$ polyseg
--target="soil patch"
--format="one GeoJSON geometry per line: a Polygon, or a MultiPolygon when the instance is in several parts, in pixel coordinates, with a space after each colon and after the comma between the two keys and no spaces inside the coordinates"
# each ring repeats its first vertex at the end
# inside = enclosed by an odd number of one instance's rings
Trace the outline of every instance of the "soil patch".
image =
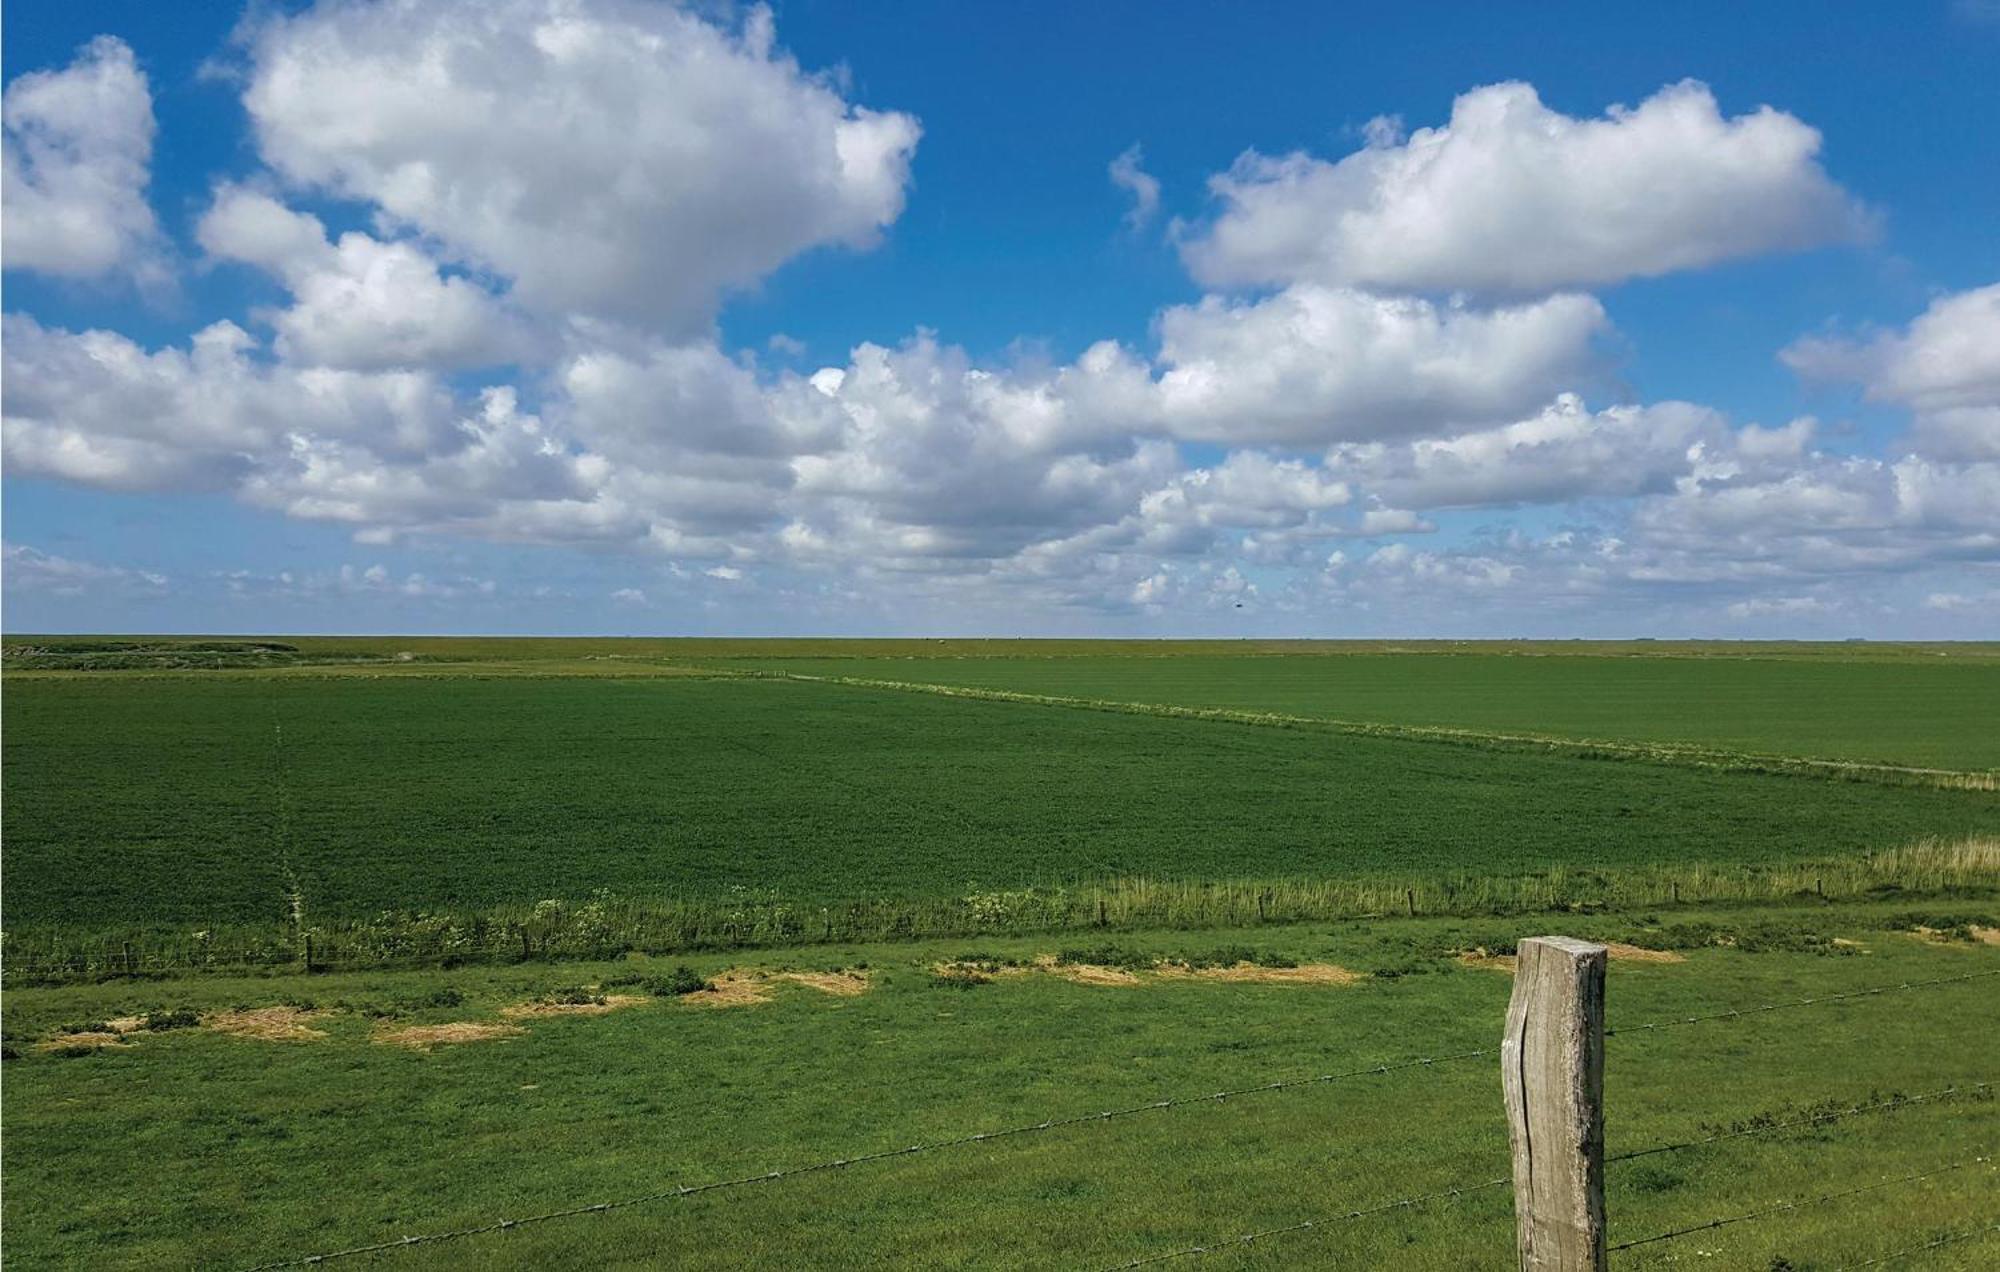
{"type": "Polygon", "coordinates": [[[409,1026],[399,1029],[377,1031],[370,1040],[376,1043],[401,1046],[427,1051],[436,1046],[486,1041],[523,1035],[526,1031],[518,1025],[486,1022],[455,1022],[446,1024],[409,1026]]]}
{"type": "Polygon", "coordinates": [[[1623,961],[1678,964],[1686,961],[1685,956],[1679,952],[1654,950],[1618,942],[1607,943],[1608,957],[1614,961],[1623,961]]]}
{"type": "Polygon", "coordinates": [[[681,995],[680,1001],[694,1006],[715,1008],[746,1006],[767,1002],[772,998],[773,988],[769,980],[755,973],[730,969],[710,978],[710,988],[681,995]]]}
{"type": "MultiPolygon", "coordinates": [[[[1607,942],[1607,957],[1610,961],[1675,964],[1686,962],[1685,956],[1677,952],[1654,950],[1619,942],[1607,942]]],[[[1464,966],[1503,971],[1511,975],[1516,971],[1517,958],[1513,955],[1489,954],[1483,947],[1460,953],[1459,960],[1464,966]]]]}
{"type": "Polygon", "coordinates": [[[837,996],[857,996],[869,989],[869,978],[866,972],[842,970],[835,972],[786,972],[777,974],[775,979],[786,980],[837,996]]]}
{"type": "Polygon", "coordinates": [[[287,1006],[262,1008],[214,1013],[205,1016],[202,1023],[205,1028],[235,1036],[281,1042],[306,1042],[324,1040],[327,1036],[324,1031],[309,1026],[305,1022],[326,1013],[319,1011],[307,1011],[287,1006]]]}
{"type": "Polygon", "coordinates": [[[578,1003],[557,1003],[542,1001],[532,1001],[502,1008],[501,1014],[511,1019],[527,1019],[562,1016],[607,1014],[612,1011],[639,1005],[650,1000],[644,995],[614,995],[604,996],[604,1002],[578,1003]]]}
{"type": "Polygon", "coordinates": [[[112,1047],[121,1048],[129,1046],[121,1034],[113,1032],[80,1032],[55,1035],[36,1044],[36,1050],[42,1052],[56,1052],[77,1049],[92,1049],[112,1047]]]}
{"type": "Polygon", "coordinates": [[[1307,964],[1291,967],[1272,967],[1240,962],[1233,966],[1192,969],[1172,964],[1163,965],[1157,970],[1160,976],[1239,983],[1252,983],[1290,985],[1349,985],[1365,978],[1360,974],[1332,964],[1307,964]]]}

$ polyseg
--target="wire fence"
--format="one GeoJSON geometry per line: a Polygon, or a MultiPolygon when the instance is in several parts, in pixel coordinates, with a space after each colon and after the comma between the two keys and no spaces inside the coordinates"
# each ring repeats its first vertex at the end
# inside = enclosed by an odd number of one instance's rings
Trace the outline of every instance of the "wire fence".
{"type": "Polygon", "coordinates": [[[1926,1242],[1854,1263],[1839,1265],[1833,1272],[1848,1272],[1855,1269],[1880,1266],[1943,1247],[2000,1233],[2000,1221],[1987,1225],[1945,1234],[1926,1242]]]}
{"type": "MultiPolygon", "coordinates": [[[[272,1272],[507,1231],[549,1222],[767,1184],[874,1163],[1026,1137],[1064,1129],[1108,1124],[1137,1116],[1410,1071],[1431,1070],[1465,1060],[1498,1056],[1497,1047],[1469,1049],[1202,1093],[1191,1093],[1095,1112],[1067,1115],[990,1130],[960,1133],[907,1145],[695,1184],[680,1184],[616,1200],[569,1206],[515,1218],[504,1218],[460,1228],[413,1235],[258,1264],[247,1272],[272,1272]]],[[[1512,1182],[1504,1175],[1175,1249],[1138,1256],[1114,1268],[1127,1269],[1243,1248],[1284,1235],[1313,1232],[1479,1193],[1512,1182]]],[[[1834,1122],[1855,1116],[1990,1092],[1994,1083],[1979,1081],[1854,1105],[1623,1152],[1606,1158],[1607,1165],[1695,1149],[1725,1141],[1834,1122]]],[[[1605,1031],[1605,1037],[1641,1034],[1667,1028],[1752,1018],[1769,1012],[1864,999],[1964,983],[2000,974],[1994,969],[1671,1018],[1605,1031]]],[[[1991,1160],[1977,1156],[1897,1179],[1877,1182],[1807,1200],[1790,1201],[1611,1246],[1614,1252],[1726,1227],[1940,1175],[1991,1160]]],[[[1977,1229],[1944,1239],[1944,1243],[1984,1234],[1977,1229]]]]}

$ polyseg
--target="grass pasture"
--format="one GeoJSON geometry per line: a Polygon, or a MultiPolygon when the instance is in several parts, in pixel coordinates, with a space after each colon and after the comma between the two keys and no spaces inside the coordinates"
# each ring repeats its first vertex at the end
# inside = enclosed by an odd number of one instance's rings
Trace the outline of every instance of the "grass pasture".
{"type": "MultiPolygon", "coordinates": [[[[1514,1262],[1508,1189],[1506,1137],[1492,1055],[1366,1071],[1496,1046],[1516,940],[1547,930],[1630,945],[1610,968],[1609,1152],[1609,1189],[1614,1244],[1866,1185],[1869,1190],[1619,1252],[1616,1268],[1832,1269],[1969,1231],[1999,1214],[2000,794],[1976,783],[1816,764],[1823,760],[1990,774],[2000,650],[1990,647],[984,642],[575,642],[274,637],[263,641],[8,638],[5,685],[5,1242],[22,1267],[251,1266],[740,1179],[740,1185],[359,1254],[342,1267],[1106,1268],[1199,1245],[1225,1248],[1165,1266],[1507,1268],[1514,1262]],[[1059,1126],[796,1174],[798,1168],[1042,1122],[1059,1126]],[[1333,1073],[1342,1078],[1215,1100],[1215,1092],[1333,1073]],[[1548,746],[1425,730],[1537,734],[1548,746]]],[[[2000,1256],[2000,1232],[1901,1257],[1899,1268],[1983,1269],[2000,1256]]]]}
{"type": "MultiPolygon", "coordinates": [[[[1142,956],[1242,945],[1360,972],[1354,985],[1078,984],[1054,975],[1001,976],[969,988],[936,985],[932,964],[965,955],[963,943],[771,950],[750,960],[763,966],[866,967],[871,987],[850,998],[789,986],[761,1006],[709,1010],[662,998],[603,1015],[534,1019],[508,1038],[415,1051],[370,1040],[407,1024],[504,1020],[503,1009],[563,985],[651,975],[660,960],[23,989],[7,994],[7,1030],[25,1057],[8,1063],[8,1246],[24,1266],[249,1265],[464,1226],[1162,1099],[1493,1046],[1499,1034],[1509,976],[1453,956],[1537,930],[1518,921],[1400,920],[1120,938],[1142,956]],[[190,1027],[71,1057],[32,1049],[67,1023],[186,1006],[200,1013],[289,1002],[314,1007],[321,1040],[279,1043],[190,1027]]],[[[1504,1175],[1507,1155],[1493,1059],[1480,1057],[976,1144],[385,1253],[380,1266],[838,1268],[871,1265],[1090,1268],[1504,1175]]],[[[2000,1078],[1990,1054],[2000,1002],[1991,979],[1610,1039],[1610,1153],[1751,1130],[1725,1142],[1613,1164],[1610,1201],[1614,1242],[1991,1152],[2000,1134],[2000,1105],[1970,1086],[2000,1078]],[[1956,1087],[1962,1094],[1790,1128],[1758,1128],[1956,1087]]],[[[1611,1027],[2000,967],[2000,948],[1913,936],[1908,916],[1881,904],[1571,919],[1581,934],[1684,948],[1685,963],[1614,962],[1610,980],[1611,1027]]],[[[1831,1267],[1991,1219],[2000,1181],[1990,1164],[1623,1255],[1618,1266],[1831,1267]]],[[[1511,1213],[1504,1188],[1362,1221],[1272,1238],[1197,1266],[1290,1267],[1331,1263],[1433,1269],[1511,1267],[1511,1213]]],[[[1907,1267],[1984,1267],[1977,1242],[1907,1267]]],[[[1023,939],[988,942],[979,958],[1025,958],[1050,945],[1023,939]]],[[[714,954],[687,959],[708,977],[743,959],[714,954]]]]}

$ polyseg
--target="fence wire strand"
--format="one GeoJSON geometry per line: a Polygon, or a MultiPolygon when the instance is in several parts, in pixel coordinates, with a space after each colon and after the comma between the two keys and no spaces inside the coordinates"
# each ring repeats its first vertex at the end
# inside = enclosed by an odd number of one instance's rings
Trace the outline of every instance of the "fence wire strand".
{"type": "Polygon", "coordinates": [[[1947,1234],[1918,1245],[1901,1249],[1856,1263],[1839,1265],[1833,1272],[1849,1272],[1849,1270],[1880,1266],[1890,1262],[1960,1242],[1979,1238],[2000,1232],[2000,1221],[1985,1226],[1947,1234]]]}
{"type": "Polygon", "coordinates": [[[1256,1231],[1205,1245],[1190,1246],[1139,1257],[1108,1270],[1114,1272],[1187,1257],[1195,1257],[1251,1245],[1259,1240],[1302,1231],[1332,1227],[1340,1224],[1446,1199],[1455,1200],[1465,1195],[1505,1185],[1511,1182],[1511,1175],[1472,1184],[1445,1189],[1320,1218],[1256,1231]]]}
{"type": "Polygon", "coordinates": [[[1861,1194],[1915,1182],[1987,1162],[1989,1158],[1980,1155],[1909,1175],[1837,1191],[1814,1198],[1779,1203],[1742,1214],[1714,1219],[1704,1223],[1619,1243],[1608,1247],[1609,1252],[1617,1252],[1823,1204],[1861,1194]]]}
{"type": "Polygon", "coordinates": [[[671,1199],[679,1199],[727,1189],[774,1182],[863,1164],[1084,1125],[1099,1124],[1147,1113],[1221,1102],[1239,1098],[1433,1066],[1498,1054],[1492,1047],[1436,1056],[1418,1058],[1207,1093],[1170,1098],[1100,1112],[1073,1115],[984,1132],[963,1134],[916,1144],[695,1185],[681,1185],[615,1201],[576,1206],[516,1219],[500,1220],[461,1229],[405,1237],[258,1265],[251,1272],[318,1265],[329,1261],[417,1245],[451,1240],[587,1214],[606,1212],[671,1199]]]}
{"type": "Polygon", "coordinates": [[[1659,1145],[1606,1157],[1607,1165],[1664,1153],[1678,1152],[1727,1140],[1805,1126],[1821,1125],[1859,1114],[1918,1104],[1991,1089],[1991,1083],[1981,1082],[1961,1087],[1956,1085],[1913,1096],[1899,1097],[1843,1109],[1810,1114],[1794,1119],[1715,1134],[1701,1139],[1659,1145]]]}
{"type": "Polygon", "coordinates": [[[1728,1020],[1765,1013],[1965,982],[2000,975],[2000,968],[1919,981],[1888,984],[1832,994],[1820,995],[1686,1017],[1670,1018],[1605,1031],[1606,1038],[1721,1020],[1728,1020]]]}
{"type": "MultiPolygon", "coordinates": [[[[1246,1246],[1262,1239],[1304,1231],[1329,1228],[1338,1224],[1488,1188],[1511,1182],[1503,1178],[1382,1203],[1367,1208],[1262,1230],[1201,1245],[1185,1247],[1141,1257],[1115,1266],[1112,1272],[1185,1257],[1194,1257],[1246,1246]]],[[[1607,1164],[1632,1160],[1656,1154],[1677,1152],[1726,1140],[1811,1125],[1817,1125],[1868,1112],[1917,1104],[1990,1088],[1991,1084],[1982,1082],[1962,1087],[1954,1086],[1914,1096],[1900,1097],[1714,1135],[1702,1139],[1657,1145],[1608,1157],[1607,1164]]]]}

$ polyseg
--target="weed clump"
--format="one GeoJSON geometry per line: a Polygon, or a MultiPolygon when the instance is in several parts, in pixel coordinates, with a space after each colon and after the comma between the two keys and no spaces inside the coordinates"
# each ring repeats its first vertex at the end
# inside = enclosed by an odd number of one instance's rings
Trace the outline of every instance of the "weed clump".
{"type": "Polygon", "coordinates": [[[670,973],[646,982],[646,989],[656,997],[678,997],[705,991],[713,991],[716,986],[685,965],[679,965],[670,973]]]}
{"type": "Polygon", "coordinates": [[[1153,967],[1157,960],[1151,955],[1125,947],[1107,944],[1095,947],[1062,949],[1057,956],[1057,963],[1064,965],[1095,965],[1127,971],[1144,970],[1153,967]]]}
{"type": "Polygon", "coordinates": [[[147,1031],[156,1032],[197,1027],[200,1023],[199,1013],[190,1008],[182,1007],[163,1012],[149,1012],[143,1018],[143,1026],[147,1031]]]}
{"type": "Polygon", "coordinates": [[[571,986],[557,989],[544,997],[542,1001],[551,1005],[566,1006],[603,1006],[607,1004],[607,999],[603,994],[594,992],[582,986],[571,986]]]}

